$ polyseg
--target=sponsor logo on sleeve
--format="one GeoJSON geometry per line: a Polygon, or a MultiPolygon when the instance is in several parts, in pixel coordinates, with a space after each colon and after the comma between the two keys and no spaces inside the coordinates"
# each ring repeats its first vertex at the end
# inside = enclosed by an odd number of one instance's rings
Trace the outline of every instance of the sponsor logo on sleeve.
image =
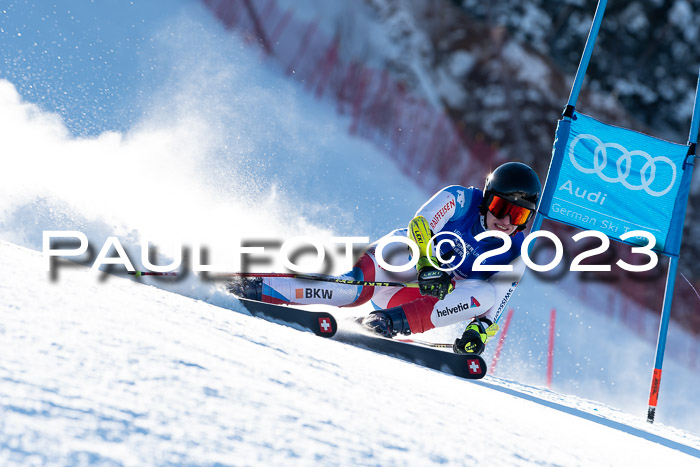
{"type": "Polygon", "coordinates": [[[454,198],[452,198],[437,212],[433,218],[430,223],[430,228],[435,229],[440,220],[453,210],[456,208],[456,203],[454,198]]]}

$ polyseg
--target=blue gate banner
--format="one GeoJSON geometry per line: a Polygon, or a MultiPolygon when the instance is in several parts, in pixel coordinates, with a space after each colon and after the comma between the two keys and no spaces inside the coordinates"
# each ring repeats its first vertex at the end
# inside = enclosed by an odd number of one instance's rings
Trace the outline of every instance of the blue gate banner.
{"type": "MultiPolygon", "coordinates": [[[[652,234],[656,239],[655,251],[676,256],[680,246],[673,241],[670,250],[666,246],[677,230],[682,230],[683,220],[674,215],[678,195],[687,196],[686,189],[681,189],[685,161],[688,153],[688,146],[669,142],[630,130],[605,124],[576,111],[571,119],[559,120],[547,183],[539,211],[548,218],[586,230],[597,230],[616,240],[628,231],[643,230],[652,234]]],[[[646,245],[647,240],[631,238],[624,243],[646,245]]]]}

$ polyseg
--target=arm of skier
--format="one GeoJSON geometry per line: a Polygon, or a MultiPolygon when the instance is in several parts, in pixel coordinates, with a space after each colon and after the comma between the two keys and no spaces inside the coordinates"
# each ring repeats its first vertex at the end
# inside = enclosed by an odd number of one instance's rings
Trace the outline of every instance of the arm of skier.
{"type": "Polygon", "coordinates": [[[415,242],[419,249],[419,258],[416,266],[420,291],[424,295],[434,296],[441,300],[454,289],[451,279],[450,274],[436,268],[439,264],[434,252],[434,245],[430,245],[430,239],[444,227],[448,221],[455,219],[465,214],[466,209],[470,204],[472,190],[459,186],[454,185],[442,189],[420,208],[408,226],[408,236],[415,242]]]}

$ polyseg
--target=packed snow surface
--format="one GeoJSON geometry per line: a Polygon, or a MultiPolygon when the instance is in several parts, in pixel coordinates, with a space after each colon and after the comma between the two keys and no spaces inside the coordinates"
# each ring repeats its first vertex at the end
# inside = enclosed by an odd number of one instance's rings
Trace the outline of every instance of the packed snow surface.
{"type": "Polygon", "coordinates": [[[700,438],[680,430],[654,426],[605,406],[490,377],[475,383],[319,337],[123,278],[99,275],[84,268],[65,268],[55,281],[48,280],[40,253],[1,241],[0,297],[0,462],[4,465],[59,465],[87,463],[137,465],[168,464],[225,465],[276,464],[407,465],[452,464],[655,465],[700,465],[700,438]]]}

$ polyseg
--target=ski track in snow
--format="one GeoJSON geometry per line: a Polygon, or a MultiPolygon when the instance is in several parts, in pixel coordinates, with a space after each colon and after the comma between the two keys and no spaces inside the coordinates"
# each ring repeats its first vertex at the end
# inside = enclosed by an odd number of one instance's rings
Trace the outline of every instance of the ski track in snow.
{"type": "Polygon", "coordinates": [[[699,461],[700,437],[663,426],[636,427],[632,417],[588,401],[489,377],[474,383],[258,319],[234,311],[113,276],[102,277],[83,268],[64,269],[56,282],[48,281],[40,253],[0,241],[0,255],[4,262],[0,275],[0,464],[11,465],[121,464],[126,465],[181,464],[213,465],[288,464],[470,464],[504,462],[514,466],[535,463],[558,465],[648,465],[661,462],[680,466],[699,461]]]}

